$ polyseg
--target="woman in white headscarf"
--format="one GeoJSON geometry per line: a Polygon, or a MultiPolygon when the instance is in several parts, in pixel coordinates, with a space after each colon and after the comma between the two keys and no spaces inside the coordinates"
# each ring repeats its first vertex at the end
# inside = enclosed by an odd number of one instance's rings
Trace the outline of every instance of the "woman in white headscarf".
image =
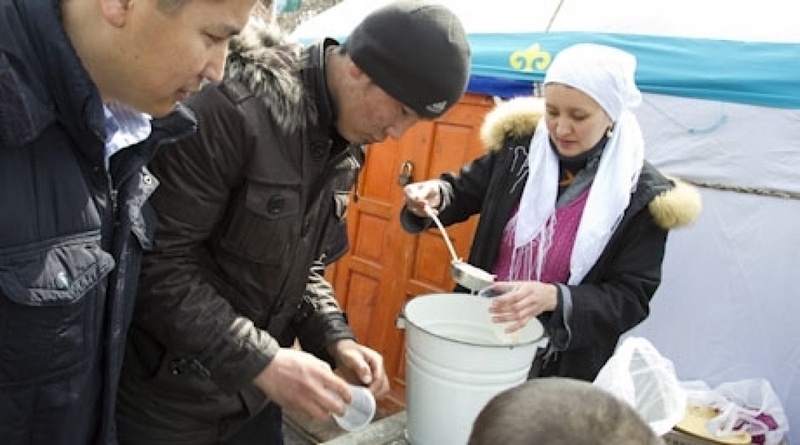
{"type": "Polygon", "coordinates": [[[560,51],[547,71],[543,85],[544,99],[520,98],[501,104],[487,116],[481,131],[488,153],[463,167],[458,175],[444,174],[438,179],[407,185],[401,220],[407,232],[418,233],[432,224],[424,210],[425,203],[435,209],[445,226],[463,221],[477,213],[481,215],[468,262],[496,275],[497,279],[491,290],[497,295],[491,307],[494,321],[509,324],[508,331],[518,330],[536,316],[544,325],[550,339],[548,348],[536,358],[530,376],[560,376],[592,380],[611,355],[620,336],[648,317],[650,300],[661,282],[661,270],[668,230],[693,222],[700,210],[699,194],[688,185],[664,176],[644,160],[644,145],[638,122],[630,110],[642,100],[634,79],[636,60],[631,54],[609,46],[579,43],[560,51]]]}

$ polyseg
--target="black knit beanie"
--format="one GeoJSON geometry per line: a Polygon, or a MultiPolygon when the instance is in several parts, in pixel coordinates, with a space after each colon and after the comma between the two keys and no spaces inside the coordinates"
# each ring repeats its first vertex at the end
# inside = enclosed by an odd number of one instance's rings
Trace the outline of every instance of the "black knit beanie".
{"type": "Polygon", "coordinates": [[[441,115],[460,99],[465,90],[469,74],[470,50],[464,29],[459,19],[447,7],[418,0],[399,0],[391,3],[369,14],[351,33],[344,44],[346,51],[357,66],[363,71],[380,87],[390,95],[412,109],[423,118],[432,119],[441,115]]]}

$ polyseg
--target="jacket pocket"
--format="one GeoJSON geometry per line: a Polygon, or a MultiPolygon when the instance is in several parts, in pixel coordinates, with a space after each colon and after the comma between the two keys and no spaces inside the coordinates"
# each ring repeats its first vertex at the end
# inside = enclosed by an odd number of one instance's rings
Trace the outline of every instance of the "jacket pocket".
{"type": "Polygon", "coordinates": [[[157,219],[154,208],[149,200],[150,197],[158,186],[158,181],[145,167],[137,176],[139,182],[130,196],[126,198],[125,213],[130,225],[131,231],[138,241],[143,250],[148,251],[152,249],[154,242],[157,219]]]}
{"type": "Polygon", "coordinates": [[[8,254],[0,255],[0,386],[11,386],[56,376],[95,358],[95,351],[102,326],[102,311],[106,285],[100,281],[114,268],[114,261],[110,255],[99,248],[99,235],[8,254]]]}
{"type": "Polygon", "coordinates": [[[289,247],[297,237],[301,229],[300,194],[299,189],[285,186],[250,182],[246,186],[241,197],[229,216],[220,240],[221,246],[232,254],[254,262],[273,265],[278,264],[285,260],[289,247]]]}
{"type": "Polygon", "coordinates": [[[166,350],[157,365],[155,374],[151,377],[145,379],[155,390],[171,398],[202,401],[208,398],[218,397],[222,395],[221,390],[212,379],[210,371],[191,355],[174,351],[166,350]]]}
{"type": "Polygon", "coordinates": [[[324,264],[329,265],[347,253],[349,249],[349,237],[348,237],[346,220],[350,194],[349,191],[338,191],[334,193],[331,219],[327,222],[325,235],[324,260],[324,264]]]}
{"type": "Polygon", "coordinates": [[[333,217],[338,222],[342,222],[346,220],[347,214],[350,198],[350,192],[346,190],[344,191],[336,191],[333,198],[334,200],[334,206],[333,208],[334,212],[333,217]]]}

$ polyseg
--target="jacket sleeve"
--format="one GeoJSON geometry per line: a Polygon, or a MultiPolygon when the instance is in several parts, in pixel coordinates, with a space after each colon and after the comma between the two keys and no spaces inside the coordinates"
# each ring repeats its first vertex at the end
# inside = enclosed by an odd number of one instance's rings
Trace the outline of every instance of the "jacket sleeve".
{"type": "Polygon", "coordinates": [[[326,347],[339,340],[346,339],[351,339],[355,340],[355,336],[349,326],[345,315],[335,298],[332,286],[324,277],[324,270],[325,264],[321,261],[317,261],[311,268],[302,304],[301,316],[297,317],[293,325],[293,329],[296,333],[302,349],[328,362],[333,366],[334,362],[327,352],[326,347]]]}
{"type": "Polygon", "coordinates": [[[365,158],[364,148],[360,146],[352,146],[346,150],[349,154],[346,160],[337,164],[330,186],[333,201],[332,212],[323,223],[323,248],[320,256],[310,268],[303,298],[299,317],[295,317],[292,327],[303,349],[328,362],[333,366],[336,365],[326,351],[327,346],[341,339],[356,339],[347,322],[346,317],[336,300],[332,286],[324,277],[325,267],[333,263],[349,250],[347,223],[347,212],[351,192],[358,179],[358,175],[365,158]]]}
{"type": "MultiPolygon", "coordinates": [[[[445,172],[439,178],[441,202],[438,216],[443,225],[447,226],[467,220],[471,216],[480,212],[490,183],[494,164],[497,162],[498,152],[491,151],[461,167],[459,173],[445,172]]],[[[420,218],[412,213],[404,206],[401,212],[400,218],[403,229],[410,233],[419,233],[430,227],[432,223],[431,218],[420,218]]]]}
{"type": "Polygon", "coordinates": [[[215,88],[207,88],[193,97],[192,108],[198,117],[199,129],[197,134],[161,151],[150,166],[161,183],[152,199],[159,218],[155,247],[144,259],[134,322],[169,349],[190,356],[208,370],[212,380],[225,391],[233,392],[247,385],[267,365],[279,348],[277,341],[235,310],[220,292],[237,292],[231,288],[224,289],[212,281],[215,275],[207,245],[213,231],[225,212],[230,191],[240,182],[249,142],[248,127],[236,107],[215,88]]]}

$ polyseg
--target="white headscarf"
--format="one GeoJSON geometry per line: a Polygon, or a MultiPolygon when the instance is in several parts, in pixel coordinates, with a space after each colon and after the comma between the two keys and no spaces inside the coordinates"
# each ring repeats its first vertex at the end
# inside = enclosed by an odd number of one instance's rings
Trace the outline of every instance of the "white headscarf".
{"type": "MultiPolygon", "coordinates": [[[[613,131],[604,150],[579,224],[571,257],[569,284],[579,284],[596,261],[608,242],[628,205],[643,164],[644,146],[639,123],[629,109],[641,103],[641,94],[634,81],[636,59],[632,54],[607,46],[592,44],[576,44],[559,52],[546,73],[544,84],[553,83],[564,84],[582,91],[600,104],[614,122],[613,131]]],[[[538,263],[543,264],[549,243],[547,231],[555,210],[559,173],[559,161],[549,145],[550,136],[543,117],[539,123],[529,149],[529,167],[528,178],[521,198],[515,232],[515,252],[540,236],[538,263]]]]}

